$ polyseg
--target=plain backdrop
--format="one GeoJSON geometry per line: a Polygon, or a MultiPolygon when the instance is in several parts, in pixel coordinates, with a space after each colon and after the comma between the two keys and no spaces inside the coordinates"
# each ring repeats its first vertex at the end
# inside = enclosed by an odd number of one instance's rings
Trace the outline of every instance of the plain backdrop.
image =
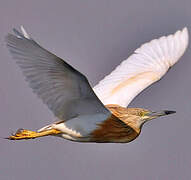
{"type": "MultiPolygon", "coordinates": [[[[115,68],[120,62],[128,57],[137,48],[143,43],[158,37],[172,33],[186,26],[191,33],[191,0],[185,0],[85,0],[13,0],[0,0],[0,137],[6,137],[19,128],[26,128],[35,130],[54,121],[54,116],[42,102],[32,92],[25,81],[20,70],[12,59],[5,45],[4,38],[8,32],[11,32],[13,27],[19,28],[22,24],[31,36],[44,47],[64,59],[87,76],[92,86],[115,68]]],[[[0,138],[0,180],[101,180],[118,180],[122,179],[133,180],[186,180],[191,179],[191,143],[190,136],[191,118],[191,51],[189,47],[181,59],[167,74],[162,80],[143,91],[140,95],[136,97],[130,105],[132,107],[142,107],[154,110],[161,110],[165,109],[176,110],[176,114],[154,120],[145,125],[139,138],[128,144],[111,144],[77,143],[54,137],[45,137],[40,139],[24,141],[10,141],[0,138]]]]}

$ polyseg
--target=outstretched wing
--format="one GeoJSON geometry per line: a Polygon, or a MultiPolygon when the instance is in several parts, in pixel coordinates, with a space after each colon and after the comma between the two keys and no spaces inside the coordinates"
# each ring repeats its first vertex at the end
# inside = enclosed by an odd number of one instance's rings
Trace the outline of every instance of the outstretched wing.
{"type": "Polygon", "coordinates": [[[6,38],[7,45],[11,53],[19,66],[34,92],[42,99],[44,103],[48,105],[49,109],[60,119],[67,120],[82,115],[100,113],[110,113],[108,111],[97,97],[90,86],[86,77],[64,61],[60,58],[51,53],[43,48],[32,39],[26,32],[22,26],[21,28],[22,34],[14,28],[15,35],[9,33],[6,38]]]}
{"type": "Polygon", "coordinates": [[[164,36],[158,39],[156,39],[144,44],[134,52],[134,54],[130,56],[127,60],[123,61],[117,68],[102,80],[94,87],[94,91],[104,104],[117,104],[121,106],[126,107],[132,100],[132,99],[144,89],[153,83],[159,80],[168,70],[171,67],[178,61],[185,51],[188,45],[188,32],[186,27],[181,31],[177,31],[174,35],[164,36]]]}

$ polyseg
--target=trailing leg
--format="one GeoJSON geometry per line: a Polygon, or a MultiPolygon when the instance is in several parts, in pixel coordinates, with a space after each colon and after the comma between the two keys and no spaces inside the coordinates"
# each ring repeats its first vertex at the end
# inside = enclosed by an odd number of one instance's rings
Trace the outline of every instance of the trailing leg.
{"type": "Polygon", "coordinates": [[[28,139],[32,139],[44,136],[55,135],[60,134],[61,132],[61,131],[54,129],[45,130],[40,132],[32,131],[24,129],[18,129],[16,133],[6,139],[13,140],[17,140],[28,139]]]}

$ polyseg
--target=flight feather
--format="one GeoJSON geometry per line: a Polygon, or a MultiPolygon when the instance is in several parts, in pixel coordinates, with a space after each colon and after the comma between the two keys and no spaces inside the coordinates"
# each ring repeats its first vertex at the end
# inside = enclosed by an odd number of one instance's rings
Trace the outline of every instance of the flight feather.
{"type": "Polygon", "coordinates": [[[124,107],[128,106],[132,99],[144,89],[153,83],[159,80],[168,70],[171,67],[175,64],[184,53],[188,45],[188,32],[187,28],[182,29],[184,30],[178,31],[172,35],[162,37],[158,39],[155,39],[149,42],[144,44],[139,48],[135,50],[134,54],[127,59],[122,62],[119,66],[102,80],[94,87],[94,91],[104,104],[117,104],[124,107]]]}
{"type": "Polygon", "coordinates": [[[54,114],[54,115],[60,119],[67,120],[77,117],[81,115],[101,113],[110,113],[107,109],[97,97],[91,87],[86,77],[63,60],[50,52],[43,48],[29,36],[23,27],[21,27],[21,32],[20,32],[13,28],[14,34],[8,34],[6,38],[7,46],[13,57],[21,69],[25,77],[33,91],[38,95],[54,114]]]}

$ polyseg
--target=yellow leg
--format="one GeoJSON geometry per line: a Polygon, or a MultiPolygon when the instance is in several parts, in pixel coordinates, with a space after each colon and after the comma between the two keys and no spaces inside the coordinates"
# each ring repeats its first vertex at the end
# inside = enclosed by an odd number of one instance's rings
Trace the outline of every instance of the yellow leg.
{"type": "Polygon", "coordinates": [[[46,130],[41,132],[37,132],[23,129],[18,129],[16,133],[6,139],[12,140],[16,140],[29,139],[33,139],[39,137],[51,135],[54,135],[62,133],[61,131],[54,129],[46,130]]]}

